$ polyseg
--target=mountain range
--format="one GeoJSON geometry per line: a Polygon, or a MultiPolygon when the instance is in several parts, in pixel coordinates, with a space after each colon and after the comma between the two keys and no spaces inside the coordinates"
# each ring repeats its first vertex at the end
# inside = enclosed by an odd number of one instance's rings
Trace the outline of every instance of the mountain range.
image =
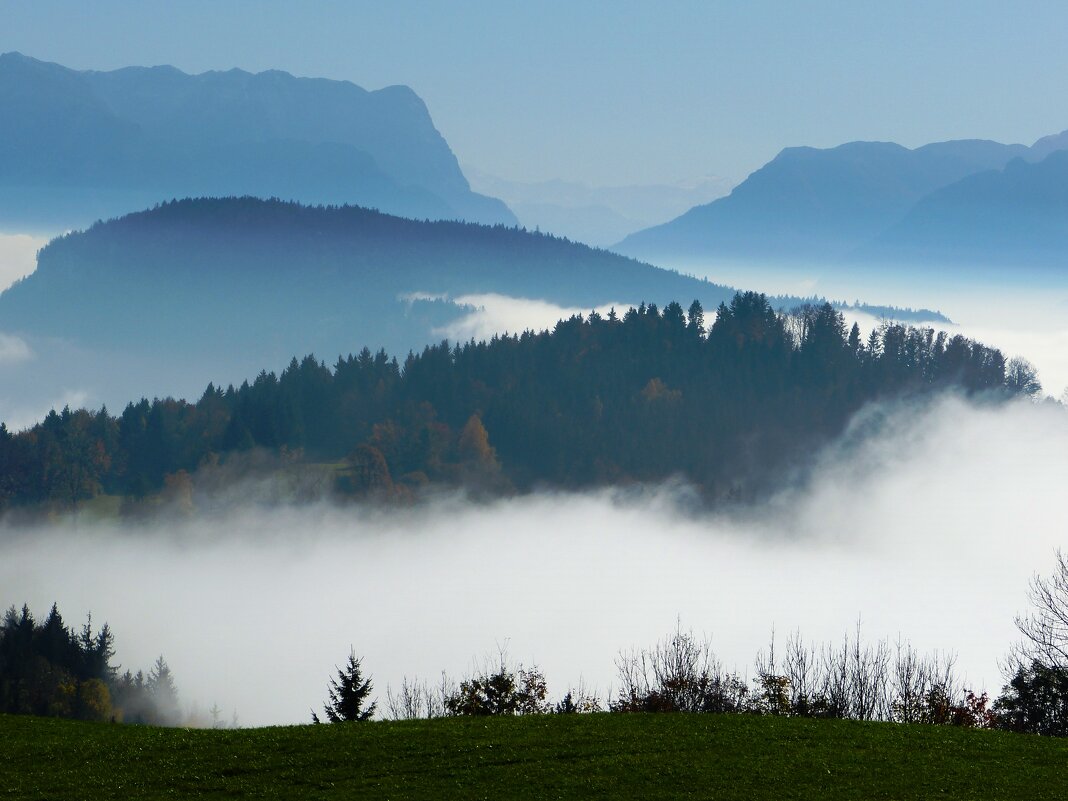
{"type": "Polygon", "coordinates": [[[239,70],[188,75],[173,67],[130,67],[107,72],[77,71],[14,53],[0,55],[0,223],[11,230],[63,230],[141,209],[170,198],[203,195],[252,195],[290,199],[308,203],[357,204],[409,217],[515,224],[516,219],[502,201],[472,192],[451,149],[435,127],[423,101],[408,87],[392,86],[372,92],[346,81],[300,78],[276,70],[254,74],[239,70]]]}
{"type": "Polygon", "coordinates": [[[857,253],[857,257],[869,261],[911,264],[925,262],[937,265],[968,265],[971,270],[983,273],[1007,267],[1015,267],[1057,278],[1068,276],[1068,151],[1053,152],[1037,163],[1015,158],[1002,169],[981,172],[934,191],[920,200],[904,217],[857,253]]]}
{"type": "Polygon", "coordinates": [[[949,141],[911,149],[887,142],[855,142],[828,149],[788,148],[740,184],[728,196],[694,208],[670,222],[632,234],[614,247],[619,252],[664,263],[690,260],[769,259],[786,262],[931,264],[943,261],[1012,265],[1055,262],[1068,256],[1068,236],[1064,236],[1067,184],[1063,181],[1067,132],[1040,140],[1030,147],[979,140],[949,141]]]}

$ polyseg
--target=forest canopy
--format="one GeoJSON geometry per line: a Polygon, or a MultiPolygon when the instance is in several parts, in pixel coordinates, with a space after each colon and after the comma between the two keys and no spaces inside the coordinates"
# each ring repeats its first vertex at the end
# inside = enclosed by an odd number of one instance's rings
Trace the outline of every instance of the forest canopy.
{"type": "Polygon", "coordinates": [[[101,493],[137,500],[163,492],[188,497],[197,474],[225,475],[226,463],[259,454],[268,464],[328,468],[318,494],[406,499],[428,486],[460,486],[491,495],[547,487],[579,488],[683,477],[711,501],[754,498],[843,429],[853,414],[870,402],[949,390],[998,400],[1038,391],[1030,365],[959,335],[886,322],[865,338],[829,304],[804,306],[787,313],[774,310],[766,296],[748,291],[721,305],[707,328],[701,303],[638,306],[623,313],[575,315],[546,332],[494,337],[491,341],[429,346],[401,362],[381,350],[340,357],[332,367],[310,355],[293,361],[280,374],[264,371],[237,387],[209,384],[199,400],[141,399],[114,416],[106,409],[53,411],[36,426],[16,434],[0,426],[0,507],[73,508],[101,493]]]}
{"type": "Polygon", "coordinates": [[[44,621],[36,620],[27,606],[9,608],[0,622],[0,713],[62,717],[88,720],[175,725],[180,721],[177,690],[172,672],[161,655],[150,671],[122,672],[112,663],[114,655],[114,636],[107,623],[94,632],[91,618],[78,630],[66,625],[57,607],[54,603],[44,621]]]}

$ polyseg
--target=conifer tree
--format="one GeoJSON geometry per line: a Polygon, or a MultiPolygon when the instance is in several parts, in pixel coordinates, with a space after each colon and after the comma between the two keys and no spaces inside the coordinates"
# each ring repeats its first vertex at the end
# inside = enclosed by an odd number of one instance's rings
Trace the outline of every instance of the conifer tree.
{"type": "Polygon", "coordinates": [[[176,725],[180,717],[180,713],[178,701],[178,692],[173,677],[173,673],[161,655],[154,664],[147,677],[146,688],[154,708],[154,723],[165,725],[176,725]]]}
{"type": "MultiPolygon", "coordinates": [[[[362,660],[357,658],[353,649],[344,668],[337,668],[337,677],[331,680],[328,690],[328,700],[324,707],[325,714],[329,722],[334,723],[353,721],[362,722],[371,718],[376,708],[376,702],[367,703],[373,688],[371,678],[363,678],[361,664],[362,660]]],[[[313,714],[313,721],[318,719],[313,714]]]]}
{"type": "Polygon", "coordinates": [[[705,333],[705,324],[703,307],[699,300],[695,299],[691,304],[687,313],[687,329],[691,334],[702,335],[705,333]]]}

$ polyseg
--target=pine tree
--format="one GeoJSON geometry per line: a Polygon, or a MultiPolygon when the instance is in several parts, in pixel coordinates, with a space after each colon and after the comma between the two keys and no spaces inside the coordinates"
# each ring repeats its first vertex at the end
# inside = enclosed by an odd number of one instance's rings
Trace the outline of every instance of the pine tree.
{"type": "Polygon", "coordinates": [[[153,708],[153,722],[164,725],[177,725],[180,715],[178,700],[178,692],[173,677],[173,673],[161,655],[156,661],[149,673],[145,685],[153,708]]]}
{"type": "MultiPolygon", "coordinates": [[[[376,701],[365,706],[372,689],[372,678],[363,679],[361,661],[356,656],[353,648],[350,652],[346,667],[337,669],[337,677],[331,680],[328,690],[329,698],[323,709],[330,723],[353,721],[365,721],[371,718],[376,708],[376,701]]],[[[318,721],[313,713],[313,720],[318,721]]]]}
{"type": "Polygon", "coordinates": [[[849,334],[847,343],[850,354],[855,357],[859,357],[863,349],[863,345],[860,336],[860,331],[858,323],[854,322],[849,334]]]}
{"type": "Polygon", "coordinates": [[[705,324],[703,307],[699,300],[695,299],[690,306],[687,315],[687,329],[691,334],[702,335],[705,333],[705,324]]]}

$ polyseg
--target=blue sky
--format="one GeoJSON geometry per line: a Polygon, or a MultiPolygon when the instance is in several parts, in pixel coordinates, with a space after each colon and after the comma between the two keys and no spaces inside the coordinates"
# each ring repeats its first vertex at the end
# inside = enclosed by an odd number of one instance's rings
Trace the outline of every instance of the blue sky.
{"type": "Polygon", "coordinates": [[[886,4],[847,2],[509,2],[291,2],[96,0],[92,3],[0,0],[0,47],[85,70],[167,62],[190,72],[238,67],[255,71],[276,67],[296,74],[346,79],[371,89],[400,82],[412,86],[426,101],[437,124],[463,163],[506,178],[525,180],[567,179],[602,185],[673,182],[714,174],[739,179],[788,145],[827,146],[854,139],[894,140],[910,146],[941,139],[973,137],[1026,142],[1068,126],[1068,4],[1051,2],[898,2],[886,4]]]}

